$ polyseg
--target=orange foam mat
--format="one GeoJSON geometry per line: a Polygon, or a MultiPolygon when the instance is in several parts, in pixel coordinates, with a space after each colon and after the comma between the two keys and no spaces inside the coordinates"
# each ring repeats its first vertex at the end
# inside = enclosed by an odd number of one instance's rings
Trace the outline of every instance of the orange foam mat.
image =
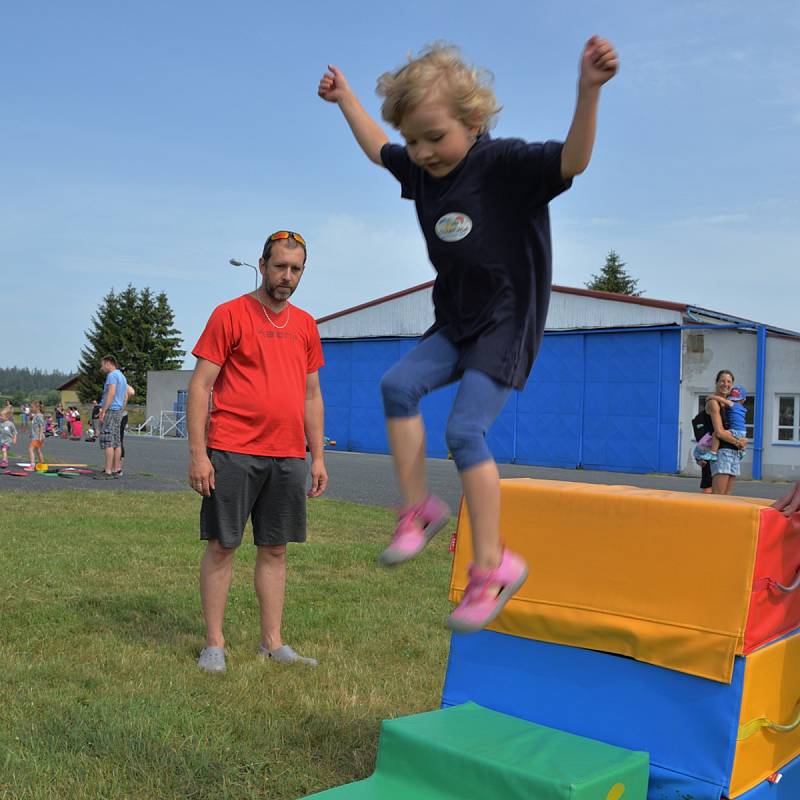
{"type": "MultiPolygon", "coordinates": [[[[628,487],[530,479],[501,480],[501,533],[507,546],[529,561],[530,577],[489,629],[523,637],[614,653],[713,680],[730,682],[734,658],[800,625],[800,593],[776,589],[776,583],[788,590],[800,564],[800,524],[767,507],[770,501],[748,498],[724,497],[628,487]]],[[[472,557],[469,518],[462,502],[449,598],[459,602],[466,586],[468,565],[472,557]]]]}

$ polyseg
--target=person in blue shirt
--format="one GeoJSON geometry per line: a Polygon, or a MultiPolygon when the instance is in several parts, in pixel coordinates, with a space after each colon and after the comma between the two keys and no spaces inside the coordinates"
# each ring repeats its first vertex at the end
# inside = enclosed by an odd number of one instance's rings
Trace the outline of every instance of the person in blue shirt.
{"type": "MultiPolygon", "coordinates": [[[[742,386],[736,383],[732,388],[728,398],[731,404],[727,407],[727,428],[737,439],[746,439],[746,412],[745,403],[747,396],[746,389],[742,386]]],[[[745,448],[738,449],[738,456],[740,460],[745,456],[745,448]]],[[[712,451],[715,449],[713,439],[712,441],[712,451]]]]}
{"type": "Polygon", "coordinates": [[[112,355],[105,355],[101,360],[100,369],[106,375],[99,418],[101,428],[99,439],[100,448],[104,451],[105,466],[104,471],[93,476],[97,479],[106,480],[118,478],[121,471],[121,442],[120,431],[123,409],[127,395],[127,381],[117,364],[116,358],[112,355]]]}
{"type": "Polygon", "coordinates": [[[389,441],[404,503],[392,541],[380,557],[385,565],[399,564],[417,555],[448,520],[449,508],[427,490],[425,467],[425,433],[419,409],[420,399],[432,390],[461,380],[447,426],[446,441],[459,471],[471,523],[474,559],[463,599],[447,620],[448,627],[463,632],[479,630],[491,622],[528,576],[525,561],[502,545],[500,533],[500,486],[498,470],[485,441],[487,431],[503,407],[512,389],[524,387],[542,340],[551,287],[551,251],[548,203],[571,185],[572,178],[587,168],[593,148],[601,86],[616,74],[619,59],[611,43],[593,35],[582,50],[576,110],[565,142],[528,143],[520,139],[491,138],[488,131],[499,108],[486,75],[465,64],[455,46],[434,45],[396,71],[383,74],[378,83],[383,118],[403,135],[405,146],[390,143],[381,126],[366,113],[340,70],[332,64],[319,82],[318,95],[338,105],[362,150],[372,162],[389,170],[400,183],[402,197],[414,201],[429,257],[437,273],[433,291],[435,321],[420,343],[384,375],[381,384],[389,441]]]}

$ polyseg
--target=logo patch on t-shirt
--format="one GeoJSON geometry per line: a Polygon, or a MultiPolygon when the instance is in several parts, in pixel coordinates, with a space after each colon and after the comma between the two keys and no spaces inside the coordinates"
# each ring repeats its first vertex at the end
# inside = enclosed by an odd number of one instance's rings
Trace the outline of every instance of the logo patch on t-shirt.
{"type": "Polygon", "coordinates": [[[436,223],[435,230],[437,237],[446,242],[454,242],[462,240],[471,232],[473,225],[471,218],[465,214],[458,212],[449,212],[441,217],[436,223]]]}

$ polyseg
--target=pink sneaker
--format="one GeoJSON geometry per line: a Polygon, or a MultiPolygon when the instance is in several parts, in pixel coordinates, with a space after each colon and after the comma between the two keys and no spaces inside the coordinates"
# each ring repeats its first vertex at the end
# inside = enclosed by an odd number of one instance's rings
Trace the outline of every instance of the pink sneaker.
{"type": "Polygon", "coordinates": [[[397,565],[411,559],[420,553],[435,535],[448,521],[451,511],[445,502],[433,495],[429,495],[423,502],[400,512],[398,516],[398,523],[389,546],[379,555],[379,561],[387,566],[397,565]]]}
{"type": "Polygon", "coordinates": [[[480,570],[471,564],[469,570],[469,581],[462,600],[446,620],[445,625],[452,630],[464,633],[469,633],[481,630],[494,620],[508,601],[524,583],[528,574],[527,564],[518,556],[504,548],[501,563],[497,568],[490,570],[480,570]]]}

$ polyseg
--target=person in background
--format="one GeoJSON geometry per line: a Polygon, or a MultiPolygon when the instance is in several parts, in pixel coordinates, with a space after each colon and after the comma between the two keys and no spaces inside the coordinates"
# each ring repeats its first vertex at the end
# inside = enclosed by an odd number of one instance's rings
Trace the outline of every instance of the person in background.
{"type": "Polygon", "coordinates": [[[193,352],[197,359],[188,394],[189,485],[203,497],[200,515],[200,539],[207,542],[200,568],[200,595],[206,626],[206,642],[197,662],[199,668],[210,673],[226,671],[223,626],[225,607],[232,578],[235,553],[241,544],[247,519],[252,520],[253,538],[257,548],[254,583],[259,603],[261,638],[258,654],[266,660],[298,665],[317,666],[316,659],[300,655],[282,639],[282,619],[285,595],[287,543],[306,541],[306,497],[319,497],[328,485],[323,446],[324,411],[318,371],[324,364],[321,342],[313,316],[289,302],[305,271],[307,244],[300,234],[285,229],[269,235],[258,263],[263,283],[253,292],[224,303],[214,310],[193,352]],[[307,476],[306,441],[311,453],[311,489],[306,494],[307,476]],[[206,427],[211,404],[211,422],[206,427]]]}
{"type": "Polygon", "coordinates": [[[83,425],[80,410],[75,406],[70,408],[72,422],[71,433],[71,439],[81,439],[83,432],[83,425]]]}
{"type": "Polygon", "coordinates": [[[17,438],[17,431],[12,419],[12,414],[7,405],[0,412],[0,448],[1,452],[0,463],[0,467],[5,468],[8,466],[8,454],[10,446],[16,444],[17,438]]]}
{"type": "Polygon", "coordinates": [[[120,425],[120,445],[121,451],[120,455],[119,468],[118,472],[116,473],[117,477],[122,477],[123,473],[123,466],[125,455],[124,436],[128,423],[128,415],[127,411],[128,403],[135,393],[135,390],[129,383],[126,390],[124,403],[122,409],[122,415],[120,425]]]}
{"type": "Polygon", "coordinates": [[[727,399],[733,388],[735,377],[730,370],[720,370],[717,374],[715,384],[715,394],[707,399],[705,409],[710,418],[713,431],[720,443],[717,459],[709,462],[712,476],[712,494],[731,494],[736,478],[741,474],[738,451],[747,445],[747,438],[735,436],[728,428],[727,419],[723,414],[723,404],[720,398],[727,399]]]}
{"type": "Polygon", "coordinates": [[[54,411],[56,430],[56,435],[61,435],[64,428],[64,423],[65,419],[64,410],[62,405],[60,402],[56,404],[54,411]]]}
{"type": "Polygon", "coordinates": [[[94,479],[101,480],[115,479],[120,468],[121,445],[119,436],[123,405],[126,395],[127,381],[119,368],[115,356],[107,355],[101,359],[100,369],[106,376],[101,408],[98,419],[101,425],[99,444],[104,453],[105,467],[104,471],[95,475],[94,479]]]}
{"type": "Polygon", "coordinates": [[[39,463],[44,463],[43,450],[43,445],[45,438],[45,421],[43,411],[43,406],[41,401],[35,401],[30,405],[31,415],[30,424],[29,465],[25,469],[28,471],[34,471],[37,462],[35,457],[38,455],[39,463]]]}
{"type": "Polygon", "coordinates": [[[99,435],[99,416],[102,405],[102,400],[100,399],[93,402],[89,426],[89,434],[87,441],[94,442],[99,435]]]}

